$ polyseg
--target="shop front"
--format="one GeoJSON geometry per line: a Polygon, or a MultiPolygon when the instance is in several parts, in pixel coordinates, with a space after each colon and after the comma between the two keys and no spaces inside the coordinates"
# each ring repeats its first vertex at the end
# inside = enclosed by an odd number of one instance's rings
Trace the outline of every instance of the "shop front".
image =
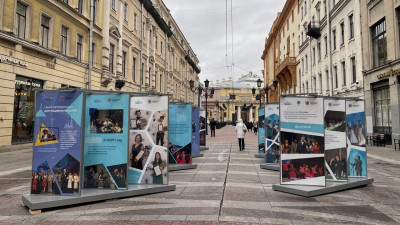
{"type": "Polygon", "coordinates": [[[390,146],[393,142],[393,139],[400,139],[400,120],[399,115],[400,87],[399,83],[400,73],[400,66],[398,63],[397,65],[369,73],[365,77],[365,89],[366,109],[367,131],[368,135],[379,134],[385,134],[386,144],[390,146]]]}
{"type": "Polygon", "coordinates": [[[20,144],[32,142],[33,138],[34,117],[33,114],[34,110],[35,94],[34,89],[43,89],[43,81],[17,75],[15,81],[15,88],[14,99],[13,112],[12,135],[12,144],[20,144]]]}

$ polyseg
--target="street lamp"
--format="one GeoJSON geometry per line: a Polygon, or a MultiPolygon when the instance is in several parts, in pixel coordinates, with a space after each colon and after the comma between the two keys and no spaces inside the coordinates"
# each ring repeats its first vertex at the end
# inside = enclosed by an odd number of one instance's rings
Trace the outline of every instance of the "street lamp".
{"type": "Polygon", "coordinates": [[[208,98],[213,98],[213,95],[215,90],[216,89],[212,88],[211,87],[210,94],[208,92],[209,82],[207,78],[204,82],[205,86],[205,93],[204,95],[206,99],[206,119],[205,117],[206,121],[206,135],[208,135],[208,126],[207,122],[208,118],[208,98]]]}
{"type": "Polygon", "coordinates": [[[274,92],[277,90],[278,82],[277,80],[273,80],[273,82],[272,86],[270,86],[266,85],[264,88],[264,89],[266,96],[266,101],[268,104],[268,94],[269,90],[273,91],[274,92]]]}
{"type": "Polygon", "coordinates": [[[190,89],[192,92],[192,99],[194,105],[194,90],[193,89],[194,85],[194,81],[192,79],[189,81],[190,89]]]}
{"type": "Polygon", "coordinates": [[[259,78],[257,81],[257,87],[260,88],[262,84],[262,80],[259,78]]]}

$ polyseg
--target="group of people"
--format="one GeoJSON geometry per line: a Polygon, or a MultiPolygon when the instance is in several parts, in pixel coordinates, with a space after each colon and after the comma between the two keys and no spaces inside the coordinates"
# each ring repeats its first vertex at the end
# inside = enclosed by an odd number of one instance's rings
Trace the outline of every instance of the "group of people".
{"type": "Polygon", "coordinates": [[[123,133],[123,129],[121,125],[123,123],[119,123],[117,122],[114,124],[111,120],[109,116],[105,116],[105,120],[100,122],[100,117],[98,116],[96,116],[94,121],[93,122],[92,126],[93,125],[95,133],[123,133]]]}
{"type": "Polygon", "coordinates": [[[174,156],[176,160],[177,164],[190,164],[192,163],[192,159],[190,154],[186,154],[186,152],[184,151],[179,151],[175,153],[174,156]]]}
{"type": "MultiPolygon", "coordinates": [[[[103,169],[98,169],[97,173],[92,166],[91,168],[90,166],[89,170],[85,171],[85,188],[116,189],[116,187],[114,183],[111,179],[108,173],[103,171],[103,169]]],[[[120,170],[116,167],[112,173],[112,177],[118,186],[119,187],[126,187],[126,174],[124,169],[120,170]]]]}
{"type": "Polygon", "coordinates": [[[251,121],[249,122],[244,122],[244,123],[246,127],[248,132],[249,132],[253,131],[255,135],[257,134],[258,130],[258,123],[254,121],[255,122],[251,121]]]}
{"type": "Polygon", "coordinates": [[[63,170],[55,174],[56,178],[55,179],[50,170],[46,172],[44,170],[37,172],[33,172],[32,177],[32,193],[37,194],[61,194],[56,183],[57,181],[61,189],[62,193],[78,193],[79,189],[79,181],[80,183],[79,172],[75,173],[69,172],[68,174],[65,168],[63,170]]]}
{"type": "Polygon", "coordinates": [[[347,135],[352,145],[358,145],[362,146],[366,144],[366,141],[363,132],[364,127],[360,120],[357,120],[353,125],[350,123],[347,124],[347,130],[346,128],[347,135]]]}
{"type": "Polygon", "coordinates": [[[44,130],[43,128],[43,133],[41,137],[40,142],[44,142],[49,141],[57,140],[57,136],[53,133],[55,132],[49,132],[49,131],[46,127],[44,130]]]}
{"type": "Polygon", "coordinates": [[[282,164],[282,176],[283,178],[287,178],[290,180],[303,179],[307,179],[322,176],[324,175],[324,167],[323,165],[319,166],[316,164],[312,166],[305,163],[302,165],[295,166],[291,161],[287,161],[287,162],[282,164]]]}
{"type": "Polygon", "coordinates": [[[266,137],[269,139],[275,139],[276,136],[279,132],[279,119],[278,121],[274,120],[272,124],[270,119],[269,121],[268,119],[266,126],[266,137]]]}
{"type": "Polygon", "coordinates": [[[300,143],[298,143],[297,139],[292,140],[290,145],[289,139],[285,139],[284,143],[282,144],[281,145],[281,150],[283,154],[321,154],[323,153],[323,149],[320,143],[314,139],[308,140],[305,139],[305,135],[302,135],[301,138],[300,143]]]}

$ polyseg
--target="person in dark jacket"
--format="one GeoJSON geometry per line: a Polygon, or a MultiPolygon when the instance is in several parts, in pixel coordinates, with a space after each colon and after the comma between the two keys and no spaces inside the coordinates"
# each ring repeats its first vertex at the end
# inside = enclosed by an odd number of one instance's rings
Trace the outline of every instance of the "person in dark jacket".
{"type": "Polygon", "coordinates": [[[330,162],[330,166],[332,170],[332,171],[335,175],[337,179],[338,178],[342,177],[342,175],[344,168],[344,164],[342,160],[341,160],[339,155],[337,154],[336,153],[335,158],[332,158],[330,162]]]}
{"type": "Polygon", "coordinates": [[[302,137],[301,135],[301,140],[299,144],[298,142],[297,149],[297,153],[303,154],[307,154],[308,153],[307,149],[307,145],[308,147],[309,145],[305,139],[305,138],[304,134],[302,137]]]}
{"type": "Polygon", "coordinates": [[[213,117],[210,122],[211,136],[211,137],[215,137],[215,132],[217,123],[214,119],[213,117]]]}

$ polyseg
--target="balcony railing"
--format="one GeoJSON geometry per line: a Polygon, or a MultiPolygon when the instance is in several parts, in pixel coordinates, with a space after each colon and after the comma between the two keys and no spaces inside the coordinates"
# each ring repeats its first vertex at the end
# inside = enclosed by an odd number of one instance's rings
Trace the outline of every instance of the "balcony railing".
{"type": "Polygon", "coordinates": [[[320,37],[321,36],[320,27],[320,21],[313,21],[308,24],[308,30],[306,34],[309,36],[310,36],[316,39],[320,37]]]}
{"type": "Polygon", "coordinates": [[[296,57],[288,57],[279,65],[278,70],[280,73],[285,67],[290,66],[296,66],[296,57]]]}

